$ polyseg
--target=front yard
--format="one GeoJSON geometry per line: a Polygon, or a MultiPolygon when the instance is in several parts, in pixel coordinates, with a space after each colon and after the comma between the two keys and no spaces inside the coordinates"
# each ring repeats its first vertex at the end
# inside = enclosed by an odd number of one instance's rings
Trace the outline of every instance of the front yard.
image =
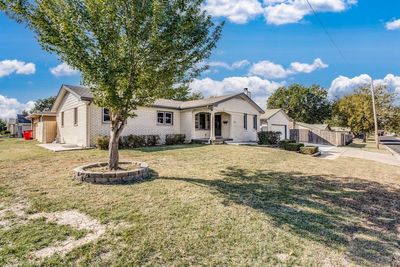
{"type": "Polygon", "coordinates": [[[341,158],[331,161],[268,148],[233,146],[179,146],[121,151],[121,159],[146,161],[158,178],[142,183],[112,186],[85,184],[72,180],[72,169],[77,166],[106,159],[108,152],[93,150],[53,153],[36,146],[34,142],[5,139],[0,142],[0,265],[96,265],[100,266],[145,265],[185,265],[261,266],[272,265],[299,266],[400,265],[400,168],[369,161],[341,158]],[[83,240],[90,235],[89,242],[54,254],[51,249],[69,241],[83,240]]]}

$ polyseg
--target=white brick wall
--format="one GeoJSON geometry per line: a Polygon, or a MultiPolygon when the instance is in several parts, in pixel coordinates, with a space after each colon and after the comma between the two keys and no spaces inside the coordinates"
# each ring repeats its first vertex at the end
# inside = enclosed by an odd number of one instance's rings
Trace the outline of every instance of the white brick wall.
{"type": "MultiPolygon", "coordinates": [[[[176,110],[160,108],[141,107],[135,112],[137,115],[137,117],[128,119],[127,125],[125,127],[122,133],[122,136],[133,134],[134,135],[159,135],[161,139],[161,143],[165,141],[165,135],[170,134],[181,134],[181,124],[180,111],[176,110]],[[173,112],[174,121],[172,126],[165,125],[161,125],[157,124],[157,111],[166,111],[173,112]]],[[[102,123],[102,108],[99,107],[91,103],[90,108],[90,118],[91,122],[90,129],[90,142],[92,146],[95,144],[95,140],[97,136],[102,135],[110,135],[110,123],[102,123]]]]}

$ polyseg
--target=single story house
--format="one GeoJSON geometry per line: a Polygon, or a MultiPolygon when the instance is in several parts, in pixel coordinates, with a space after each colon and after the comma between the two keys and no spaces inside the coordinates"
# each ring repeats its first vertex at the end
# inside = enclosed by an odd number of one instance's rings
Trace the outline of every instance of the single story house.
{"type": "Polygon", "coordinates": [[[49,111],[45,111],[43,112],[39,112],[31,114],[27,118],[31,120],[32,126],[32,138],[42,143],[51,143],[55,141],[57,136],[56,113],[49,111]]]}
{"type": "MultiPolygon", "coordinates": [[[[188,142],[198,139],[205,140],[227,139],[240,142],[245,141],[257,141],[257,133],[260,123],[260,117],[264,112],[249,96],[246,89],[244,92],[198,100],[188,101],[179,101],[164,99],[157,99],[153,105],[145,107],[140,107],[135,111],[137,117],[129,118],[121,136],[133,134],[138,135],[159,135],[163,143],[167,134],[184,134],[188,142]]],[[[110,135],[110,115],[108,110],[93,104],[93,96],[90,90],[86,87],[62,85],[51,110],[56,115],[57,141],[61,143],[72,144],[85,147],[94,146],[96,137],[100,135],[110,135]]]]}
{"type": "Polygon", "coordinates": [[[271,131],[280,132],[281,134],[281,140],[285,139],[289,139],[290,135],[289,129],[290,129],[291,118],[287,115],[285,111],[281,109],[267,109],[264,114],[261,115],[261,130],[264,131],[271,131]]]}
{"type": "Polygon", "coordinates": [[[7,130],[9,130],[12,136],[20,137],[20,139],[23,135],[23,132],[29,130],[31,130],[31,122],[29,119],[25,118],[25,115],[21,114],[17,114],[17,117],[8,119],[6,127],[7,127],[7,130]]]}

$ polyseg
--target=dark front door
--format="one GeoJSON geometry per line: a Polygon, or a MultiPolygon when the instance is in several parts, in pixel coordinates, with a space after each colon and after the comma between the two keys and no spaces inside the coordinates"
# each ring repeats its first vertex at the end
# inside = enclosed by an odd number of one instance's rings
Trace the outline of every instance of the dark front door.
{"type": "Polygon", "coordinates": [[[215,136],[217,137],[221,137],[222,135],[222,131],[221,124],[222,126],[221,119],[221,115],[215,115],[215,136]]]}

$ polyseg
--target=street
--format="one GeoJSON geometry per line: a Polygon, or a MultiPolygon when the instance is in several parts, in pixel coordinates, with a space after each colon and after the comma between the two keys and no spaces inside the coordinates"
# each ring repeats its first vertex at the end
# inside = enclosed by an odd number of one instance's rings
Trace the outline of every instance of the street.
{"type": "Polygon", "coordinates": [[[400,155],[400,138],[396,137],[385,136],[381,137],[380,138],[380,142],[390,148],[394,151],[400,155]]]}

